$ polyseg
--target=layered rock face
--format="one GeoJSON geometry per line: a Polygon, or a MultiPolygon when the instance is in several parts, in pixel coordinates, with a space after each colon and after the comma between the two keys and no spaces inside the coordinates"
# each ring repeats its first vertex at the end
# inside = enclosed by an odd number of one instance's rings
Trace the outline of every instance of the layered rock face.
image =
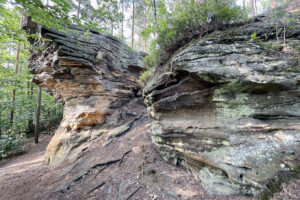
{"type": "Polygon", "coordinates": [[[60,162],[73,151],[79,151],[84,147],[83,143],[88,144],[87,141],[96,137],[107,129],[119,126],[132,119],[137,113],[131,113],[127,106],[136,103],[135,97],[141,96],[141,90],[142,85],[138,80],[138,76],[143,69],[142,57],[137,53],[129,49],[124,43],[113,37],[103,35],[96,32],[86,32],[75,27],[70,27],[69,31],[65,33],[43,27],[40,27],[29,19],[24,26],[27,32],[39,32],[47,41],[37,43],[44,49],[34,51],[30,61],[30,70],[34,75],[33,82],[42,87],[47,87],[64,105],[64,115],[61,124],[54,137],[47,148],[46,157],[46,163],[56,164],[60,162]]]}
{"type": "Polygon", "coordinates": [[[300,34],[300,28],[299,15],[286,15],[290,20],[283,34],[284,27],[279,27],[280,35],[286,34],[286,44],[276,42],[275,29],[267,17],[261,16],[254,19],[250,22],[221,32],[216,32],[194,42],[179,51],[171,59],[147,85],[144,90],[145,101],[148,111],[153,119],[152,127],[152,139],[165,159],[176,164],[182,164],[191,170],[201,181],[205,189],[211,193],[224,194],[237,194],[258,195],[272,190],[274,185],[299,173],[300,159],[300,68],[299,64],[300,34]]]}

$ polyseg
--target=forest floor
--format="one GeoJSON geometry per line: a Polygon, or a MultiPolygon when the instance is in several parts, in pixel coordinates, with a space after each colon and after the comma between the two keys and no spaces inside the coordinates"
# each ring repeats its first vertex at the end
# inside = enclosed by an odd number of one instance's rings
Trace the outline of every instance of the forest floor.
{"type": "MultiPolygon", "coordinates": [[[[120,199],[171,200],[219,200],[246,200],[255,198],[242,196],[218,196],[208,194],[202,187],[200,182],[196,180],[190,172],[181,167],[175,166],[164,161],[159,154],[152,143],[149,134],[150,119],[146,115],[135,122],[130,131],[120,138],[115,138],[109,146],[103,147],[105,140],[102,136],[93,142],[91,146],[75,158],[67,161],[57,167],[46,166],[43,162],[45,149],[47,145],[54,133],[50,135],[42,135],[39,145],[31,145],[26,154],[5,160],[0,162],[0,200],[19,200],[48,199],[46,200],[71,199],[75,200],[84,199],[110,199],[120,199]],[[101,166],[101,163],[109,163],[101,166]]],[[[295,180],[284,186],[283,192],[276,194],[274,199],[299,199],[299,190],[300,180],[295,180]]]]}

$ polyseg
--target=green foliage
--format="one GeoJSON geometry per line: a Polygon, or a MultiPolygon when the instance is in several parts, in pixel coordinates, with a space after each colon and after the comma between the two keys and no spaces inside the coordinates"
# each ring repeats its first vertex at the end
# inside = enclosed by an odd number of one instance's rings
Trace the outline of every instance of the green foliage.
{"type": "MultiPolygon", "coordinates": [[[[30,55],[29,49],[30,45],[27,41],[26,35],[19,25],[21,19],[19,9],[5,9],[0,3],[0,9],[4,9],[0,16],[0,27],[3,31],[0,32],[0,101],[0,159],[14,155],[24,151],[25,145],[27,141],[23,135],[30,136],[34,129],[35,115],[37,104],[37,100],[38,90],[37,86],[31,83],[32,76],[27,68],[28,64],[28,59],[30,55]],[[11,111],[14,111],[13,123],[11,122],[10,117],[11,111]],[[18,46],[20,46],[19,59],[17,60],[17,54],[18,46]],[[12,102],[13,92],[15,90],[15,100],[12,102]],[[15,72],[16,65],[18,65],[18,73],[15,72]]],[[[42,99],[40,123],[41,129],[47,129],[51,123],[58,123],[62,117],[62,106],[57,102],[47,92],[43,91],[42,99]]]]}
{"type": "Polygon", "coordinates": [[[292,25],[297,18],[296,16],[287,18],[285,15],[286,15],[286,10],[285,5],[282,6],[280,6],[275,9],[273,9],[271,14],[269,16],[270,20],[271,21],[267,22],[273,24],[276,30],[276,36],[278,43],[280,39],[280,33],[285,44],[285,35],[286,27],[289,26],[293,29],[292,25]]]}
{"type": "Polygon", "coordinates": [[[279,43],[272,42],[268,41],[269,42],[261,42],[263,41],[259,42],[260,46],[261,46],[266,49],[270,50],[281,51],[283,47],[283,44],[279,43]]]}
{"type": "MultiPolygon", "coordinates": [[[[1,66],[0,71],[0,124],[1,130],[0,143],[0,159],[15,155],[24,150],[26,141],[23,137],[25,133],[28,137],[33,135],[35,118],[37,103],[38,87],[31,83],[32,76],[26,68],[22,69],[23,70],[16,75],[11,67],[5,67],[1,66]],[[14,119],[13,123],[10,123],[10,112],[13,108],[14,112],[14,119]],[[16,93],[15,102],[12,104],[12,90],[15,89],[16,93]]],[[[43,91],[42,100],[40,122],[40,130],[48,129],[53,124],[57,124],[61,120],[63,108],[59,103],[55,101],[53,97],[48,94],[47,92],[43,91]]],[[[25,67],[28,65],[23,59],[20,63],[19,67],[25,67]]]]}
{"type": "Polygon", "coordinates": [[[182,0],[183,4],[175,3],[171,10],[167,9],[164,0],[161,0],[158,5],[157,21],[157,25],[152,22],[143,33],[144,38],[149,38],[151,34],[157,35],[155,42],[155,51],[150,52],[149,56],[145,60],[147,65],[156,65],[160,62],[165,63],[175,51],[196,37],[202,36],[206,34],[207,30],[211,29],[212,30],[222,26],[228,24],[245,19],[245,14],[242,9],[241,9],[235,5],[234,0],[207,0],[202,3],[194,0],[182,0]]]}
{"type": "Polygon", "coordinates": [[[257,36],[257,33],[253,33],[252,35],[251,33],[251,40],[256,40],[260,38],[260,37],[257,36]]]}
{"type": "Polygon", "coordinates": [[[16,39],[20,39],[19,36],[19,35],[21,31],[19,27],[19,18],[18,13],[15,9],[11,11],[12,10],[6,9],[3,5],[2,7],[0,3],[0,30],[1,28],[0,35],[0,43],[2,40],[2,42],[10,38],[16,39]]]}
{"type": "Polygon", "coordinates": [[[76,3],[71,0],[51,0],[49,5],[45,5],[47,1],[39,0],[20,0],[10,1],[0,0],[0,22],[1,34],[0,40],[8,37],[3,37],[3,35],[9,36],[9,38],[14,38],[20,41],[19,35],[20,32],[24,33],[14,21],[18,19],[15,15],[17,14],[20,19],[23,14],[32,17],[32,20],[42,25],[62,31],[71,31],[66,28],[71,24],[77,24],[81,28],[93,29],[102,32],[109,33],[110,28],[120,22],[122,17],[121,13],[119,13],[118,8],[117,0],[97,0],[96,4],[93,6],[90,0],[81,0],[80,17],[77,17],[77,6],[78,0],[74,0],[76,3]],[[11,9],[18,12],[11,13],[11,9]]]}
{"type": "Polygon", "coordinates": [[[250,40],[248,41],[246,41],[246,43],[253,42],[260,39],[261,38],[257,36],[257,33],[253,33],[252,35],[251,33],[250,40]]]}
{"type": "Polygon", "coordinates": [[[0,19],[3,20],[3,23],[0,23],[2,27],[5,27],[5,32],[8,32],[8,35],[13,35],[18,39],[18,35],[17,33],[21,31],[19,28],[19,24],[16,24],[12,21],[17,19],[14,15],[17,13],[11,13],[12,8],[18,11],[19,18],[23,13],[32,17],[34,21],[49,27],[55,27],[59,29],[63,29],[65,27],[61,24],[70,24],[75,21],[73,19],[68,17],[68,13],[71,7],[68,0],[52,0],[51,5],[47,6],[40,0],[18,0],[11,2],[7,2],[3,0],[0,0],[0,19]]]}
{"type": "Polygon", "coordinates": [[[21,153],[25,152],[26,148],[28,144],[28,140],[24,134],[17,134],[19,135],[14,134],[10,134],[8,135],[4,135],[4,136],[0,138],[0,160],[11,157],[15,155],[21,154],[21,153]]]}
{"type": "MultiPolygon", "coordinates": [[[[122,18],[122,14],[118,11],[118,5],[117,0],[97,0],[97,7],[95,8],[92,6],[90,6],[90,17],[86,18],[86,15],[82,15],[83,19],[84,19],[89,22],[90,27],[104,33],[111,34],[111,29],[115,28],[116,25],[120,22],[122,18]]],[[[87,12],[86,9],[86,5],[84,10],[87,12]]]]}
{"type": "Polygon", "coordinates": [[[145,83],[150,77],[151,75],[151,71],[149,70],[147,70],[141,74],[139,78],[140,81],[145,83]]]}
{"type": "Polygon", "coordinates": [[[149,50],[149,54],[145,57],[144,57],[143,61],[144,63],[146,68],[149,69],[156,64],[157,61],[157,57],[159,57],[160,49],[157,49],[156,46],[156,40],[153,40],[150,45],[149,50]]]}
{"type": "Polygon", "coordinates": [[[295,50],[300,53],[300,45],[299,45],[295,47],[295,50]]]}
{"type": "MultiPolygon", "coordinates": [[[[6,69],[1,66],[0,73],[0,88],[1,92],[0,97],[1,117],[0,122],[2,135],[13,134],[29,133],[33,131],[36,107],[37,103],[38,88],[30,82],[32,78],[32,76],[26,68],[16,75],[12,69],[6,69]],[[12,125],[10,122],[10,112],[13,108],[14,112],[14,121],[12,125]],[[14,104],[12,104],[12,91],[14,88],[16,92],[16,95],[14,104]]],[[[47,92],[43,91],[42,98],[40,125],[42,128],[46,125],[49,126],[50,122],[54,123],[58,123],[62,117],[62,107],[59,102],[56,102],[53,97],[48,94],[47,92]]]]}

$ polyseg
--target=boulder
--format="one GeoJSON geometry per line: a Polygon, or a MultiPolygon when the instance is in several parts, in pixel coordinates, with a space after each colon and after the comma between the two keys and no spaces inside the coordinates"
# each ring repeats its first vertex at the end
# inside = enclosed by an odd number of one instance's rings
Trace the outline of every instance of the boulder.
{"type": "Polygon", "coordinates": [[[143,92],[148,112],[153,119],[151,128],[152,132],[152,140],[157,147],[164,159],[175,164],[180,164],[191,170],[202,183],[204,188],[209,192],[215,194],[234,194],[259,195],[271,192],[282,182],[290,179],[299,173],[300,159],[300,64],[300,31],[299,14],[286,13],[286,24],[278,26],[280,42],[276,38],[276,29],[269,17],[261,15],[244,24],[233,25],[230,29],[223,31],[217,31],[194,41],[178,51],[165,65],[158,69],[151,81],[147,83],[143,92]],[[285,45],[282,37],[285,33],[285,45]]]}
{"type": "Polygon", "coordinates": [[[39,33],[41,37],[40,41],[30,40],[34,45],[39,47],[33,50],[29,66],[31,73],[34,74],[33,82],[42,87],[47,87],[54,96],[64,104],[64,111],[63,118],[55,135],[49,145],[46,152],[46,163],[51,164],[58,164],[71,154],[79,151],[88,145],[88,141],[100,132],[106,132],[104,130],[117,127],[135,118],[128,107],[137,103],[137,97],[141,95],[141,89],[143,85],[138,81],[139,74],[144,70],[142,60],[143,55],[133,51],[125,44],[116,38],[111,36],[100,34],[95,31],[83,30],[71,25],[66,31],[59,31],[38,25],[29,18],[24,22],[23,28],[29,33],[39,33]]]}

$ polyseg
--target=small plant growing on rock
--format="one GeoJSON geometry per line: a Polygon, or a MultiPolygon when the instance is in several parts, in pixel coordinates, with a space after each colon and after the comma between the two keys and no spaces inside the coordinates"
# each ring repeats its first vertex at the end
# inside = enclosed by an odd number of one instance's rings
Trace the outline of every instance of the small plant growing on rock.
{"type": "Polygon", "coordinates": [[[152,34],[156,35],[153,46],[155,47],[145,59],[147,65],[151,64],[151,67],[165,64],[176,51],[194,39],[204,36],[227,25],[237,21],[244,20],[245,18],[245,12],[240,7],[236,6],[235,1],[231,0],[222,1],[220,0],[208,0],[201,2],[193,0],[191,1],[184,0],[179,3],[175,3],[173,7],[171,8],[172,12],[167,9],[164,1],[160,1],[158,8],[158,12],[157,21],[159,22],[156,27],[149,26],[142,33],[145,38],[147,38],[152,34]]]}

